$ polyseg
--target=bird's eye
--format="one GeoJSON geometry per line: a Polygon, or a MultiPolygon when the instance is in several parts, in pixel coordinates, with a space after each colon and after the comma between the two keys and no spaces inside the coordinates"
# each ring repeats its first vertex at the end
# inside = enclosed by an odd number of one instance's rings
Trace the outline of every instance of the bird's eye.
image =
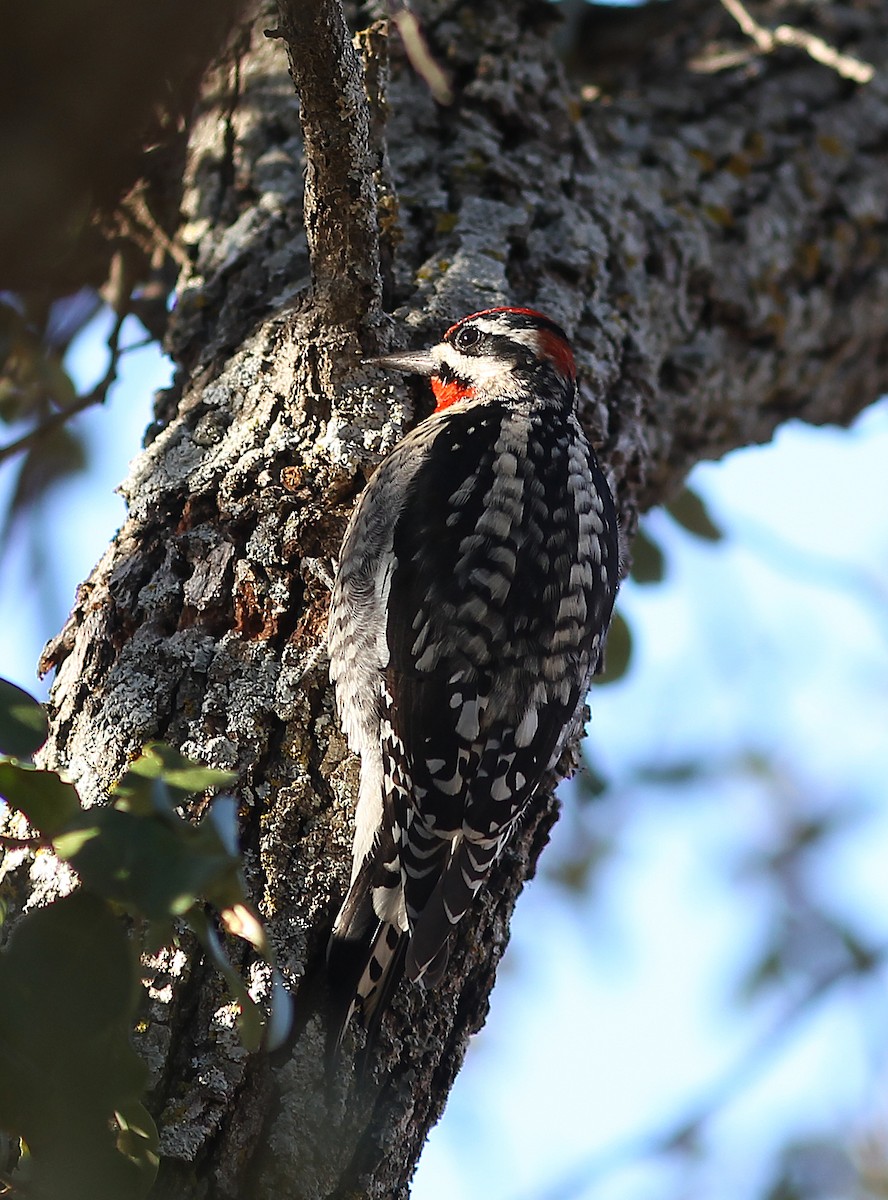
{"type": "Polygon", "coordinates": [[[467,325],[458,331],[454,339],[454,344],[457,349],[461,351],[465,351],[470,349],[477,345],[481,337],[481,333],[475,326],[467,325]]]}

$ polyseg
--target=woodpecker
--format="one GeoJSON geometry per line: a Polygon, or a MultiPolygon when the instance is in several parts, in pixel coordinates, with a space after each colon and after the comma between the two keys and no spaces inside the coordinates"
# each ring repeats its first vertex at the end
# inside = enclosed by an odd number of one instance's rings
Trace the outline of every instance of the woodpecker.
{"type": "Polygon", "coordinates": [[[376,366],[429,377],[438,407],[393,449],[362,494],[345,533],[334,583],[328,632],[330,670],[344,732],[362,761],[350,888],[334,924],[329,953],[330,972],[348,980],[347,1014],[337,1036],[356,1010],[368,1028],[375,1027],[400,976],[434,987],[446,968],[451,936],[578,726],[592,675],[599,663],[619,581],[619,538],[613,497],[576,416],[576,369],[569,341],[560,326],[532,309],[505,307],[476,312],[453,325],[433,348],[372,359],[376,366]]]}

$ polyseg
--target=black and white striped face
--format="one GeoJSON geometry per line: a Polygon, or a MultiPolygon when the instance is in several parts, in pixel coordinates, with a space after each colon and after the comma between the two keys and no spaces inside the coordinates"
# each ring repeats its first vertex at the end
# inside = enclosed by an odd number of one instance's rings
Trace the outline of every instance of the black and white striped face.
{"type": "Polygon", "coordinates": [[[548,318],[534,310],[521,308],[496,308],[472,314],[451,327],[439,344],[427,350],[388,356],[375,360],[377,365],[429,376],[439,411],[461,400],[493,398],[502,400],[517,399],[527,395],[528,385],[546,375],[550,386],[573,390],[576,372],[573,354],[564,331],[548,318]]]}

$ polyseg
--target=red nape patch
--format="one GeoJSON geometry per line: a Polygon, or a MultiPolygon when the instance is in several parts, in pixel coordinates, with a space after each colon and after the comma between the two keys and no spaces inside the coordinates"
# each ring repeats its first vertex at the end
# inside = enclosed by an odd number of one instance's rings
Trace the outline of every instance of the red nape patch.
{"type": "Polygon", "coordinates": [[[440,411],[463,399],[468,399],[474,397],[474,389],[456,380],[445,383],[437,376],[432,376],[430,383],[437,402],[435,411],[440,411]]]}
{"type": "Polygon", "coordinates": [[[576,380],[576,367],[574,358],[571,348],[564,338],[549,330],[543,329],[538,332],[539,351],[541,355],[549,359],[554,365],[561,375],[572,380],[576,380]]]}

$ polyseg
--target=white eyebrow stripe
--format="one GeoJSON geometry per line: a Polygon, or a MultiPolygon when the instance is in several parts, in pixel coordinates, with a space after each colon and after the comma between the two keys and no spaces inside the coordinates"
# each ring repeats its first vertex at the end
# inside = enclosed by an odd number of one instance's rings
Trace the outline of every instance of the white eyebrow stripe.
{"type": "Polygon", "coordinates": [[[538,331],[534,329],[526,329],[524,330],[511,331],[509,335],[510,340],[517,342],[525,346],[535,354],[539,354],[540,350],[538,331]]]}
{"type": "Polygon", "coordinates": [[[518,329],[507,326],[503,321],[492,318],[477,318],[471,322],[472,326],[485,333],[495,336],[502,336],[526,346],[535,353],[539,350],[538,330],[532,328],[518,329]]]}

